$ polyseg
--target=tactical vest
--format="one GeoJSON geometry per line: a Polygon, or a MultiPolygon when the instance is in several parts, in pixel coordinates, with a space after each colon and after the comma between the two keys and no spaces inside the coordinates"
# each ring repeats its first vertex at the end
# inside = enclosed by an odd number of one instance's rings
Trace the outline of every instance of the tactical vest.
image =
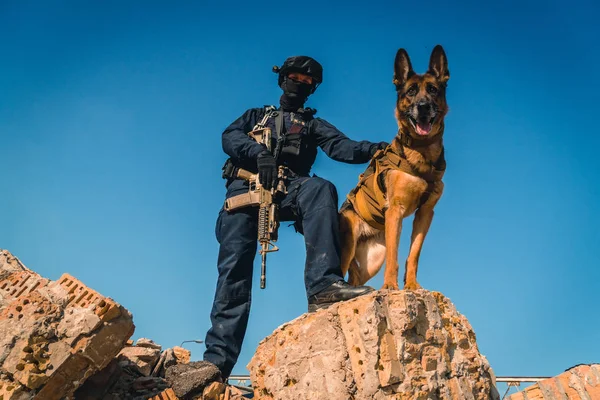
{"type": "Polygon", "coordinates": [[[375,153],[364,173],[359,176],[359,183],[348,195],[340,211],[342,211],[351,205],[358,215],[373,228],[383,230],[385,222],[385,212],[387,208],[384,181],[386,173],[391,170],[398,170],[425,180],[428,185],[425,192],[420,199],[418,207],[422,206],[428,199],[434,189],[435,183],[442,180],[446,167],[443,149],[438,160],[431,166],[429,171],[425,173],[419,173],[408,162],[402,148],[397,149],[390,145],[386,148],[375,153]]]}
{"type": "MultiPolygon", "coordinates": [[[[309,113],[283,112],[283,125],[281,142],[277,160],[278,165],[283,165],[287,167],[294,173],[300,176],[308,176],[317,154],[317,146],[314,138],[310,134],[309,125],[313,115],[309,113]]],[[[272,144],[273,149],[271,150],[275,155],[275,146],[277,146],[277,141],[276,118],[269,118],[266,125],[271,131],[273,135],[272,144]]]]}

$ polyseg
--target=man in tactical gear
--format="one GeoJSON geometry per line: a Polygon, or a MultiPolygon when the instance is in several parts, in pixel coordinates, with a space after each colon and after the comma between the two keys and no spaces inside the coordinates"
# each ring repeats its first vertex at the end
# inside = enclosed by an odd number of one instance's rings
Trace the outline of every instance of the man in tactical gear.
{"type": "MultiPolygon", "coordinates": [[[[305,284],[310,312],[337,302],[350,299],[374,290],[368,286],[352,287],[343,280],[340,265],[340,241],[338,227],[338,197],[334,185],[325,179],[309,175],[319,147],[331,158],[337,161],[356,164],[368,162],[376,151],[388,145],[384,142],[352,141],[327,121],[313,117],[315,111],[304,107],[305,102],[322,81],[322,66],[314,59],[304,56],[287,58],[282,66],[272,68],[279,76],[278,82],[283,91],[278,110],[251,108],[224,130],[222,137],[223,150],[230,156],[229,162],[235,166],[258,174],[261,185],[269,190],[278,177],[278,166],[284,165],[289,171],[286,184],[287,193],[279,204],[281,220],[295,221],[296,229],[304,235],[306,245],[305,284]],[[277,124],[277,118],[268,118],[266,124],[280,138],[273,152],[247,135],[267,112],[281,113],[277,124]]],[[[257,207],[247,207],[232,211],[220,210],[216,226],[216,235],[220,246],[218,260],[219,275],[211,315],[212,326],[207,333],[205,342],[207,349],[204,355],[205,364],[214,371],[218,368],[223,379],[229,376],[238,358],[246,329],[250,310],[253,263],[257,249],[257,207]]],[[[226,199],[249,191],[248,181],[228,177],[226,199]]]]}

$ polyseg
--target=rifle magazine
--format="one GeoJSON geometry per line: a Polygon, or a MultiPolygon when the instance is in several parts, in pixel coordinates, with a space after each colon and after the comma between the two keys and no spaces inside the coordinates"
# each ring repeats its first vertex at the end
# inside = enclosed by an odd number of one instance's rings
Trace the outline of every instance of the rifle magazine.
{"type": "Polygon", "coordinates": [[[224,207],[226,211],[233,211],[237,209],[253,206],[260,206],[260,197],[258,193],[254,192],[250,192],[242,194],[226,199],[224,207]]]}

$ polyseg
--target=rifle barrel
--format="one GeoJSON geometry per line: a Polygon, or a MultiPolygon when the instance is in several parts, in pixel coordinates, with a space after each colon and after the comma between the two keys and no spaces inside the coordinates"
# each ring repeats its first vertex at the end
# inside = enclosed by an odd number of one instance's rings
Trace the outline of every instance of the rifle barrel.
{"type": "Polygon", "coordinates": [[[260,279],[260,288],[263,289],[266,287],[266,251],[263,251],[262,254],[261,274],[260,279]]]}

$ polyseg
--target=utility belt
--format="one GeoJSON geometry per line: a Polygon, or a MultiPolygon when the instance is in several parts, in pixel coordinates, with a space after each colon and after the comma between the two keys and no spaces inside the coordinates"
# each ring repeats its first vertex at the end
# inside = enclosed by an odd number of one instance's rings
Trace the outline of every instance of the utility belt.
{"type": "MultiPolygon", "coordinates": [[[[253,172],[248,168],[243,168],[235,165],[235,163],[229,158],[228,158],[222,168],[222,178],[228,181],[235,179],[242,179],[248,181],[250,176],[257,173],[253,172]]],[[[295,179],[301,177],[310,176],[307,174],[297,173],[288,167],[289,166],[282,165],[280,167],[285,168],[285,175],[287,179],[295,179]]]]}
{"type": "MultiPolygon", "coordinates": [[[[238,174],[240,170],[240,169],[245,171],[246,170],[237,166],[236,166],[230,158],[228,158],[222,168],[222,178],[229,181],[231,179],[238,179],[238,174]]],[[[253,173],[249,171],[251,176],[253,173]]]]}

